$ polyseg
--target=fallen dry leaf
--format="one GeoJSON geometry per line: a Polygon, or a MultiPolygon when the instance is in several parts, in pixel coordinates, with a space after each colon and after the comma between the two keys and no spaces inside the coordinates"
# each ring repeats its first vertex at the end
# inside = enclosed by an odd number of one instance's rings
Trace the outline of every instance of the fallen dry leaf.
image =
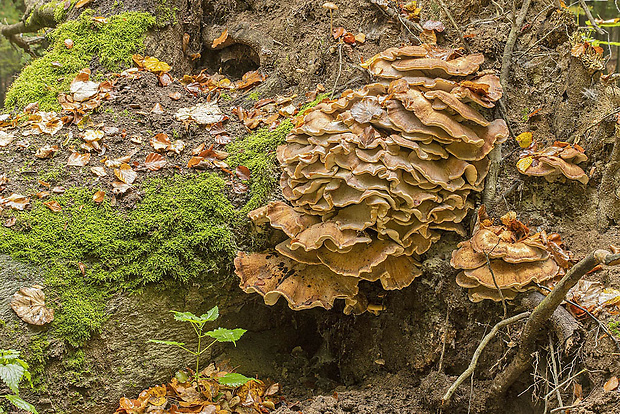
{"type": "Polygon", "coordinates": [[[532,133],[530,132],[524,132],[515,137],[515,139],[521,148],[528,148],[532,143],[532,133]]]}
{"type": "Polygon", "coordinates": [[[17,220],[16,216],[8,218],[3,224],[5,228],[6,226],[7,228],[12,227],[16,224],[17,220]]]}
{"type": "Polygon", "coordinates": [[[0,131],[0,147],[5,147],[9,145],[15,138],[14,135],[12,135],[3,131],[0,131]]]}
{"type": "Polygon", "coordinates": [[[180,92],[173,92],[168,95],[170,98],[171,99],[175,101],[180,100],[182,96],[180,92]]]}
{"type": "Polygon", "coordinates": [[[65,47],[68,49],[72,49],[74,45],[74,43],[72,39],[68,38],[64,40],[65,47]]]}
{"type": "Polygon", "coordinates": [[[30,198],[19,194],[12,194],[6,198],[0,197],[0,207],[5,207],[10,208],[14,210],[24,210],[28,206],[30,202],[30,198]]]}
{"type": "Polygon", "coordinates": [[[99,177],[102,177],[107,175],[107,174],[104,167],[91,167],[90,170],[92,173],[99,177]]]}
{"type": "Polygon", "coordinates": [[[158,114],[162,114],[165,112],[163,108],[160,103],[156,103],[151,110],[151,113],[158,114]]]}
{"type": "Polygon", "coordinates": [[[212,46],[210,46],[214,49],[220,45],[225,42],[228,37],[228,31],[229,30],[225,29],[218,38],[217,38],[212,42],[212,46]]]}
{"type": "Polygon", "coordinates": [[[44,145],[43,147],[39,148],[35,154],[35,158],[36,157],[40,159],[52,158],[60,148],[56,145],[44,145]]]}
{"type": "Polygon", "coordinates": [[[352,33],[348,32],[344,34],[343,39],[344,43],[349,44],[351,45],[355,43],[355,37],[352,33]]]}
{"type": "Polygon", "coordinates": [[[96,192],[95,192],[92,198],[93,202],[97,203],[97,204],[101,203],[104,200],[105,194],[106,193],[100,190],[96,192]]]}
{"type": "Polygon", "coordinates": [[[237,177],[242,180],[249,180],[250,178],[251,173],[248,167],[246,167],[241,165],[236,168],[235,172],[237,177]]]}
{"type": "Polygon", "coordinates": [[[73,152],[69,157],[67,163],[68,166],[83,166],[87,165],[90,159],[90,153],[86,153],[82,154],[75,152],[73,152]]]}
{"type": "Polygon", "coordinates": [[[74,8],[77,9],[84,7],[86,5],[87,5],[93,1],[91,0],[80,0],[75,4],[74,8]]]}
{"type": "Polygon", "coordinates": [[[52,211],[54,212],[58,212],[62,211],[62,208],[58,201],[52,200],[50,201],[42,203],[52,211]]]}
{"type": "Polygon", "coordinates": [[[137,173],[128,164],[122,163],[119,168],[114,170],[114,175],[121,181],[127,184],[132,184],[137,177],[137,173]]]}
{"type": "Polygon", "coordinates": [[[131,185],[120,181],[114,181],[112,184],[113,190],[113,194],[117,195],[122,194],[123,194],[128,191],[131,187],[131,185]]]}
{"type": "Polygon", "coordinates": [[[612,391],[617,389],[619,385],[619,381],[617,377],[613,376],[604,384],[603,389],[607,392],[612,391]]]}
{"type": "Polygon", "coordinates": [[[145,162],[145,167],[150,170],[152,171],[156,171],[161,169],[162,168],[166,165],[166,161],[162,155],[157,153],[151,153],[147,155],[145,162]]]}
{"type": "Polygon", "coordinates": [[[11,307],[15,312],[24,322],[35,325],[43,325],[54,320],[54,310],[50,309],[45,306],[45,294],[40,286],[36,285],[32,287],[24,287],[14,294],[11,303],[11,307]]]}
{"type": "Polygon", "coordinates": [[[159,152],[160,151],[168,150],[170,148],[172,144],[169,139],[168,135],[164,133],[159,133],[150,139],[150,143],[154,150],[159,152]]]}

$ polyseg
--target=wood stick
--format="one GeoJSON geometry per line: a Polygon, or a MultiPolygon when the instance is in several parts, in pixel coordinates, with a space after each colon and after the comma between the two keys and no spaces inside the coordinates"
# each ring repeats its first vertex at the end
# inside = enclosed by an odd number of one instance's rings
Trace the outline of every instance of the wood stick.
{"type": "Polygon", "coordinates": [[[491,330],[482,340],[475,351],[469,366],[457,379],[451,386],[442,398],[442,403],[448,402],[458,387],[460,385],[471,375],[472,375],[476,367],[479,358],[483,350],[502,327],[506,326],[528,317],[532,313],[528,312],[524,312],[522,313],[501,321],[496,324],[491,330]]]}

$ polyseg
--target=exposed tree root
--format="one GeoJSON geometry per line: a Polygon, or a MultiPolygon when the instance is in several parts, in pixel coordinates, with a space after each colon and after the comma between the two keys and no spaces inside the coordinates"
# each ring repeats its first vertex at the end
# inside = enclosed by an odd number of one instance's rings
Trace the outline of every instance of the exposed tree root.
{"type": "Polygon", "coordinates": [[[609,264],[620,259],[620,254],[613,254],[604,250],[596,250],[574,265],[543,301],[535,308],[522,332],[518,351],[509,366],[495,378],[491,386],[491,396],[497,399],[501,398],[509,388],[530,365],[536,346],[536,339],[546,323],[565,298],[568,291],[588,272],[600,264],[609,264]]]}

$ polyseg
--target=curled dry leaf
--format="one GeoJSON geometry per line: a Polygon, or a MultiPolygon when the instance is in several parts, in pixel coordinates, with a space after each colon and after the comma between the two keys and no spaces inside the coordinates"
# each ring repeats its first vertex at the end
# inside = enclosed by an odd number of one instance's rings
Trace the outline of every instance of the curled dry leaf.
{"type": "Polygon", "coordinates": [[[62,211],[62,208],[58,201],[52,200],[50,201],[42,203],[52,211],[54,212],[58,212],[62,211]]]}
{"type": "Polygon", "coordinates": [[[45,295],[41,287],[36,285],[32,287],[24,287],[14,294],[11,303],[11,307],[15,312],[24,322],[35,325],[43,325],[54,320],[54,310],[50,309],[45,306],[45,295]]]}
{"type": "Polygon", "coordinates": [[[184,141],[180,140],[175,140],[168,149],[169,151],[174,153],[178,155],[180,155],[183,150],[184,150],[185,146],[185,145],[184,141]]]}
{"type": "Polygon", "coordinates": [[[75,152],[73,152],[69,157],[67,163],[68,166],[83,166],[87,165],[90,159],[90,153],[86,153],[82,154],[75,152]]]}
{"type": "Polygon", "coordinates": [[[171,146],[172,144],[169,139],[168,135],[164,133],[159,133],[150,139],[150,143],[154,150],[159,152],[160,151],[168,150],[171,146]]]}
{"type": "Polygon", "coordinates": [[[3,223],[4,227],[5,227],[9,228],[14,226],[16,224],[17,220],[18,219],[14,216],[9,218],[3,223]]]}
{"type": "Polygon", "coordinates": [[[343,39],[344,43],[351,45],[355,43],[355,37],[352,33],[348,32],[344,34],[343,39]]]}
{"type": "Polygon", "coordinates": [[[142,62],[145,69],[151,72],[156,73],[162,73],[170,71],[172,67],[165,62],[161,61],[154,57],[146,57],[142,62]]]}
{"type": "Polygon", "coordinates": [[[43,147],[39,148],[35,154],[35,158],[36,157],[40,159],[52,158],[60,148],[56,145],[44,145],[43,147]]]}
{"type": "Polygon", "coordinates": [[[205,103],[201,103],[191,107],[184,108],[180,108],[175,115],[175,118],[179,121],[188,123],[194,121],[200,125],[211,125],[223,121],[225,117],[218,105],[214,102],[209,102],[205,103]]]}
{"type": "Polygon", "coordinates": [[[146,168],[152,171],[156,171],[161,169],[162,168],[166,165],[166,161],[162,155],[157,153],[151,153],[146,156],[145,164],[146,168]]]}
{"type": "Polygon", "coordinates": [[[127,184],[132,184],[137,177],[137,173],[132,169],[130,165],[122,163],[119,168],[114,170],[114,175],[121,181],[127,184]]]}
{"type": "Polygon", "coordinates": [[[333,31],[333,35],[334,39],[337,39],[344,35],[346,33],[346,29],[343,28],[345,27],[335,27],[333,31]]]}
{"type": "Polygon", "coordinates": [[[180,100],[182,96],[180,92],[173,92],[168,95],[170,99],[176,101],[180,100]]]}
{"type": "Polygon", "coordinates": [[[24,210],[28,206],[30,202],[30,198],[19,194],[12,194],[6,198],[0,197],[0,208],[5,207],[10,208],[14,210],[24,210]]]}
{"type": "Polygon", "coordinates": [[[355,35],[355,41],[360,44],[361,44],[365,43],[366,37],[367,36],[363,33],[357,33],[359,34],[355,35]]]}
{"type": "Polygon", "coordinates": [[[74,45],[74,43],[72,39],[68,38],[64,40],[65,47],[68,49],[72,49],[74,45]]]}
{"type": "Polygon", "coordinates": [[[214,39],[214,40],[211,47],[214,49],[218,47],[218,46],[222,44],[227,40],[228,36],[228,31],[229,30],[225,29],[218,38],[214,39]]]}
{"type": "Polygon", "coordinates": [[[96,192],[95,192],[92,198],[93,202],[99,204],[103,201],[106,193],[100,190],[96,192]]]}

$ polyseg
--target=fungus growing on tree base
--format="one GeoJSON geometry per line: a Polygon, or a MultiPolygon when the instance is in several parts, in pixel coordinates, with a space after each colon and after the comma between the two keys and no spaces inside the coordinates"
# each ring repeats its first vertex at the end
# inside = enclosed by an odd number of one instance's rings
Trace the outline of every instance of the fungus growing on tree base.
{"type": "Polygon", "coordinates": [[[346,90],[339,99],[321,103],[297,122],[284,144],[277,149],[277,157],[283,171],[280,182],[284,196],[293,206],[277,201],[250,213],[250,218],[257,224],[269,222],[272,227],[283,230],[289,238],[276,246],[275,252],[240,254],[234,262],[244,291],[261,293],[268,304],[273,304],[278,296],[284,296],[293,310],[317,306],[330,308],[335,298],[345,298],[345,312],[363,312],[366,301],[356,287],[359,280],[380,281],[385,289],[400,289],[407,286],[420,274],[418,258],[448,230],[464,235],[461,222],[473,205],[468,195],[481,191],[489,166],[487,155],[496,143],[506,139],[508,131],[504,120],[488,121],[469,101],[491,104],[502,96],[499,82],[494,75],[474,76],[483,60],[482,55],[461,56],[459,52],[428,46],[409,46],[389,49],[364,64],[380,80],[356,91],[346,90]],[[327,280],[333,280],[333,286],[325,287],[327,280]],[[325,290],[323,297],[317,289],[325,290]]]}
{"type": "Polygon", "coordinates": [[[534,288],[537,283],[545,283],[564,275],[566,270],[572,265],[572,254],[564,249],[559,235],[555,233],[548,235],[544,232],[531,234],[529,229],[517,220],[515,212],[510,212],[501,218],[502,225],[494,225],[487,215],[483,205],[479,211],[477,224],[472,238],[459,244],[457,249],[452,252],[451,267],[464,270],[457,275],[457,285],[468,289],[470,299],[475,302],[485,299],[500,301],[502,296],[506,299],[514,299],[518,293],[534,288]]]}

